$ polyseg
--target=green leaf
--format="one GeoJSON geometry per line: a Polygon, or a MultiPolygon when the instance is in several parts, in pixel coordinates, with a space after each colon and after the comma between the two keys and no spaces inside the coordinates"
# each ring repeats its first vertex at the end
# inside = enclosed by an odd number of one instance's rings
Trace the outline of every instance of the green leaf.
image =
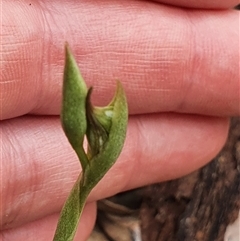
{"type": "Polygon", "coordinates": [[[66,43],[65,50],[65,65],[64,69],[63,92],[62,104],[61,117],[61,121],[63,129],[71,145],[81,160],[81,164],[83,169],[88,165],[88,161],[83,148],[83,144],[84,136],[87,130],[86,109],[85,110],[87,91],[87,87],[82,77],[76,62],[67,44],[66,43]]]}
{"type": "Polygon", "coordinates": [[[121,152],[124,142],[126,134],[128,115],[127,101],[124,90],[120,82],[117,80],[117,88],[114,97],[108,106],[104,107],[96,107],[92,106],[90,98],[92,92],[92,88],[87,89],[86,85],[81,75],[74,58],[66,44],[66,56],[64,73],[63,98],[61,118],[63,129],[69,141],[76,153],[82,166],[82,170],[62,210],[53,241],[72,241],[74,237],[87,197],[91,191],[113,165],[121,152]],[[86,134],[88,142],[88,152],[86,153],[83,147],[83,141],[86,134]]]}

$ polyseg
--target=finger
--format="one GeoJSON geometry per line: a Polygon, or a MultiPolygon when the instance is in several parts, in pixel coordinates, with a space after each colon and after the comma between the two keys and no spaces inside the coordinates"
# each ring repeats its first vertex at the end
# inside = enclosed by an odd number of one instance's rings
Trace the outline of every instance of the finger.
{"type": "MultiPolygon", "coordinates": [[[[26,116],[19,118],[2,122],[0,126],[2,135],[2,165],[0,172],[2,179],[1,193],[2,197],[2,213],[0,219],[2,223],[0,227],[8,228],[58,212],[61,208],[80,171],[80,165],[75,155],[61,129],[58,118],[50,117],[39,118],[26,116]]],[[[149,184],[179,177],[199,168],[212,159],[219,151],[225,141],[229,124],[226,119],[174,114],[160,114],[158,115],[135,116],[130,118],[126,141],[122,153],[114,166],[94,190],[90,196],[89,201],[97,200],[114,194],[118,192],[149,184]]]]}
{"type": "Polygon", "coordinates": [[[65,1],[52,1],[45,5],[34,4],[30,6],[12,1],[7,1],[3,7],[3,65],[3,77],[0,82],[0,94],[1,98],[0,119],[14,117],[28,113],[43,114],[59,114],[61,98],[61,92],[63,72],[64,42],[69,41],[86,81],[95,87],[93,95],[95,102],[101,105],[109,100],[115,86],[115,79],[120,79],[123,83],[127,93],[130,113],[181,112],[224,116],[240,114],[239,75],[239,13],[235,11],[193,11],[169,7],[151,2],[139,1],[120,1],[103,2],[76,1],[71,4],[65,1]],[[10,10],[16,14],[9,14],[10,10]]]}
{"type": "MultiPolygon", "coordinates": [[[[0,239],[3,240],[19,241],[20,240],[28,241],[32,241],[34,236],[34,240],[41,241],[45,241],[52,240],[55,232],[56,226],[59,216],[57,213],[52,215],[48,216],[30,223],[28,223],[17,228],[4,230],[0,234],[0,239]]],[[[95,223],[96,211],[96,203],[89,203],[84,208],[77,232],[76,233],[75,240],[82,241],[86,241],[90,234],[92,230],[95,223]]]]}
{"type": "Polygon", "coordinates": [[[228,1],[222,0],[215,1],[215,0],[194,0],[190,1],[186,0],[157,0],[157,2],[174,5],[174,6],[178,6],[192,8],[211,9],[223,9],[232,8],[239,4],[239,0],[232,0],[228,1]]]}

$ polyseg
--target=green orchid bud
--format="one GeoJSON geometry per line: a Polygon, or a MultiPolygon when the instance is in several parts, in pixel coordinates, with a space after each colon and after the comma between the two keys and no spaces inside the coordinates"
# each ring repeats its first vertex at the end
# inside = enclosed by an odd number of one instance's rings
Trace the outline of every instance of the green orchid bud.
{"type": "MultiPolygon", "coordinates": [[[[94,108],[91,103],[90,97],[92,92],[92,88],[90,88],[87,95],[86,107],[87,125],[87,129],[86,134],[88,142],[88,157],[90,160],[94,156],[101,152],[102,149],[105,142],[107,141],[108,137],[108,131],[110,128],[111,124],[111,120],[107,121],[107,123],[105,123],[106,129],[99,121],[99,117],[95,115],[94,110],[94,108]]],[[[104,119],[106,118],[101,118],[104,119]]]]}
{"type": "Polygon", "coordinates": [[[126,134],[128,115],[127,100],[121,83],[117,81],[117,88],[114,97],[108,106],[104,107],[94,107],[91,103],[91,96],[92,88],[87,89],[86,85],[81,75],[75,60],[66,44],[66,54],[64,74],[63,95],[63,100],[61,116],[62,126],[65,133],[71,145],[75,151],[80,161],[82,167],[82,171],[79,176],[70,194],[63,207],[53,241],[72,241],[74,237],[87,197],[91,191],[113,165],[121,152],[124,142],[126,134]],[[86,134],[88,142],[88,152],[86,155],[83,145],[83,141],[86,134]]]}
{"type": "MultiPolygon", "coordinates": [[[[117,88],[114,97],[110,103],[106,108],[112,108],[111,126],[109,125],[110,128],[108,132],[108,138],[103,144],[101,151],[97,155],[92,157],[90,164],[86,169],[84,173],[87,173],[85,181],[88,183],[89,187],[93,188],[101,179],[115,162],[121,151],[123,146],[126,134],[126,130],[128,117],[128,113],[127,102],[123,87],[122,88],[121,82],[117,81],[117,88]]],[[[105,118],[105,113],[100,116],[100,119],[98,115],[98,120],[105,118]]]]}
{"type": "Polygon", "coordinates": [[[96,118],[107,131],[109,132],[110,128],[111,128],[113,113],[113,106],[111,105],[109,105],[105,107],[93,107],[93,112],[96,118]]]}

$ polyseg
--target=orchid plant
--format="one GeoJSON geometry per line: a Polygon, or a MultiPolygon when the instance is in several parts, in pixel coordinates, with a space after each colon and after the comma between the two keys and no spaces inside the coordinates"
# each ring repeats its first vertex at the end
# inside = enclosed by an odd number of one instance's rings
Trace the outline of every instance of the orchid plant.
{"type": "Polygon", "coordinates": [[[113,165],[121,152],[125,140],[128,118],[128,110],[126,96],[121,83],[117,80],[117,86],[115,94],[111,102],[106,107],[96,107],[91,104],[91,95],[93,88],[87,88],[79,70],[78,66],[67,43],[65,49],[65,61],[63,87],[63,92],[61,116],[61,122],[64,131],[81,164],[82,170],[71,191],[62,209],[53,241],[70,241],[74,240],[75,233],[87,198],[91,191],[113,165]],[[84,149],[83,144],[85,136],[88,143],[87,151],[84,149]]]}

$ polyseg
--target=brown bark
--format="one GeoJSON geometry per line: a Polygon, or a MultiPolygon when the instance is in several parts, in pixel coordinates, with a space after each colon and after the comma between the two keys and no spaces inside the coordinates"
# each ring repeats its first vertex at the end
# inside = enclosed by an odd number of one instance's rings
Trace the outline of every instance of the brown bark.
{"type": "Polygon", "coordinates": [[[179,179],[149,186],[142,191],[144,197],[140,212],[142,228],[143,241],[223,241],[225,231],[227,226],[237,218],[240,207],[240,118],[232,118],[231,127],[228,139],[223,149],[215,159],[210,163],[201,169],[189,175],[179,179]]]}

